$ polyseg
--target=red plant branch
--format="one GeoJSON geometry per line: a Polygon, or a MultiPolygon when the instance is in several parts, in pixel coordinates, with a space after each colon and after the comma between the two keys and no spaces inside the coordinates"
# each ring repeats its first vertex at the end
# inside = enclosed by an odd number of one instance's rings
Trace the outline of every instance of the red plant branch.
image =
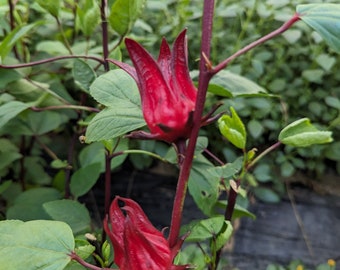
{"type": "Polygon", "coordinates": [[[272,32],[253,42],[238,51],[226,59],[216,66],[212,68],[210,72],[213,74],[217,73],[223,69],[228,66],[228,64],[236,58],[252,49],[257,46],[262,44],[271,39],[281,34],[287,30],[296,22],[300,20],[300,15],[296,12],[293,17],[288,21],[284,23],[281,27],[272,32]]]}
{"type": "Polygon", "coordinates": [[[191,168],[197,139],[201,124],[201,120],[203,112],[207,89],[211,75],[207,70],[206,63],[204,60],[203,54],[209,58],[210,54],[210,44],[212,31],[214,8],[214,0],[205,0],[204,5],[202,23],[202,34],[201,53],[200,70],[198,92],[194,115],[194,124],[180,171],[177,186],[172,213],[171,225],[169,235],[169,242],[170,248],[174,247],[179,239],[179,235],[182,218],[183,208],[191,168]]]}

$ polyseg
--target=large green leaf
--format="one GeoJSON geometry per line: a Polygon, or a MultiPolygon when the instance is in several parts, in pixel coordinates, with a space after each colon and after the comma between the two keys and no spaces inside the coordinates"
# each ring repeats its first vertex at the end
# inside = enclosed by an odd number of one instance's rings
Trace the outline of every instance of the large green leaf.
{"type": "Polygon", "coordinates": [[[57,200],[43,203],[43,207],[48,214],[55,220],[64,222],[68,224],[71,228],[74,234],[79,233],[87,229],[89,229],[90,225],[90,216],[88,211],[85,206],[76,201],[70,200],[57,200]]]}
{"type": "Polygon", "coordinates": [[[111,26],[118,34],[123,36],[127,34],[131,29],[136,20],[143,10],[146,2],[146,0],[116,0],[112,5],[110,14],[109,18],[109,22],[111,26]]]}
{"type": "Polygon", "coordinates": [[[226,70],[222,70],[211,79],[209,86],[208,91],[216,95],[230,98],[240,96],[268,96],[266,90],[257,84],[250,80],[245,77],[239,75],[226,70]]]}
{"type": "Polygon", "coordinates": [[[100,103],[108,107],[93,118],[89,124],[86,134],[86,142],[108,140],[123,135],[131,131],[144,126],[146,124],[143,117],[140,105],[140,98],[137,86],[134,80],[125,72],[121,70],[113,70],[97,78],[91,86],[90,91],[91,95],[100,103]]]}
{"type": "Polygon", "coordinates": [[[304,5],[298,5],[296,10],[300,18],[322,36],[328,45],[336,52],[340,53],[340,4],[306,4],[304,5]]]}
{"type": "Polygon", "coordinates": [[[1,269],[14,269],[37,270],[41,269],[48,270],[61,270],[72,260],[68,254],[74,249],[74,238],[71,230],[69,226],[62,222],[56,221],[38,220],[26,222],[15,220],[0,221],[0,261],[1,269]]]}
{"type": "Polygon", "coordinates": [[[321,144],[328,143],[333,141],[332,136],[332,132],[328,131],[320,131],[309,122],[311,121],[307,118],[303,118],[296,121],[290,124],[281,131],[278,140],[284,144],[291,145],[297,147],[304,147],[309,146],[315,144],[321,144]]]}

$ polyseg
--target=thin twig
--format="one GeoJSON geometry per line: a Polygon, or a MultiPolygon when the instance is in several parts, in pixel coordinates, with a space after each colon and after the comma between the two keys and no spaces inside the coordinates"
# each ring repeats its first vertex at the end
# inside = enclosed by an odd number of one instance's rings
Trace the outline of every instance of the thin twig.
{"type": "Polygon", "coordinates": [[[43,64],[50,63],[57,61],[68,59],[78,59],[76,58],[88,59],[96,61],[102,63],[100,64],[104,64],[106,62],[101,58],[93,56],[81,55],[66,55],[64,56],[58,56],[50,58],[40,60],[27,63],[11,65],[6,65],[0,64],[0,68],[9,69],[23,68],[30,67],[43,64]]]}

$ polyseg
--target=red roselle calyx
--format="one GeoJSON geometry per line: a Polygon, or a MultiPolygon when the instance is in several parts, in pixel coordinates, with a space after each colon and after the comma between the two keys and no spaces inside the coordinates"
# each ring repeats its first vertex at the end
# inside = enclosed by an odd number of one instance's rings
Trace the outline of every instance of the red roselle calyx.
{"type": "Polygon", "coordinates": [[[130,199],[119,197],[117,196],[113,201],[110,207],[109,215],[104,222],[104,228],[107,234],[110,238],[114,249],[114,261],[120,270],[180,270],[189,269],[189,266],[180,266],[172,265],[173,259],[180,247],[175,247],[174,251],[170,250],[169,244],[161,232],[156,229],[150,222],[141,208],[137,203],[130,199]],[[119,201],[124,203],[123,207],[118,206],[119,201]]]}
{"type": "Polygon", "coordinates": [[[162,41],[159,56],[157,61],[139,44],[134,40],[126,38],[125,43],[134,67],[128,65],[114,60],[112,61],[131,75],[137,83],[140,92],[143,115],[146,122],[150,130],[151,134],[140,132],[134,133],[132,137],[163,140],[171,143],[176,142],[181,139],[187,139],[190,135],[191,130],[193,123],[193,114],[195,106],[197,91],[189,75],[187,55],[187,51],[186,30],[183,30],[175,40],[172,51],[164,38],[162,41]]]}

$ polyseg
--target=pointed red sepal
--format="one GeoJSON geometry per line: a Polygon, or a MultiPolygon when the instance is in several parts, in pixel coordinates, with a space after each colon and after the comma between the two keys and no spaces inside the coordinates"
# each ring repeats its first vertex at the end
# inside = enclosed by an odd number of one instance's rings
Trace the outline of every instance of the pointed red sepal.
{"type": "Polygon", "coordinates": [[[169,244],[161,232],[156,229],[151,223],[139,205],[133,200],[116,196],[110,207],[109,216],[104,221],[104,227],[105,231],[110,238],[114,249],[114,261],[121,270],[172,270],[190,269],[186,266],[176,266],[172,265],[173,259],[173,254],[170,249],[169,244]],[[124,206],[120,207],[119,202],[124,203],[124,206]]]}

